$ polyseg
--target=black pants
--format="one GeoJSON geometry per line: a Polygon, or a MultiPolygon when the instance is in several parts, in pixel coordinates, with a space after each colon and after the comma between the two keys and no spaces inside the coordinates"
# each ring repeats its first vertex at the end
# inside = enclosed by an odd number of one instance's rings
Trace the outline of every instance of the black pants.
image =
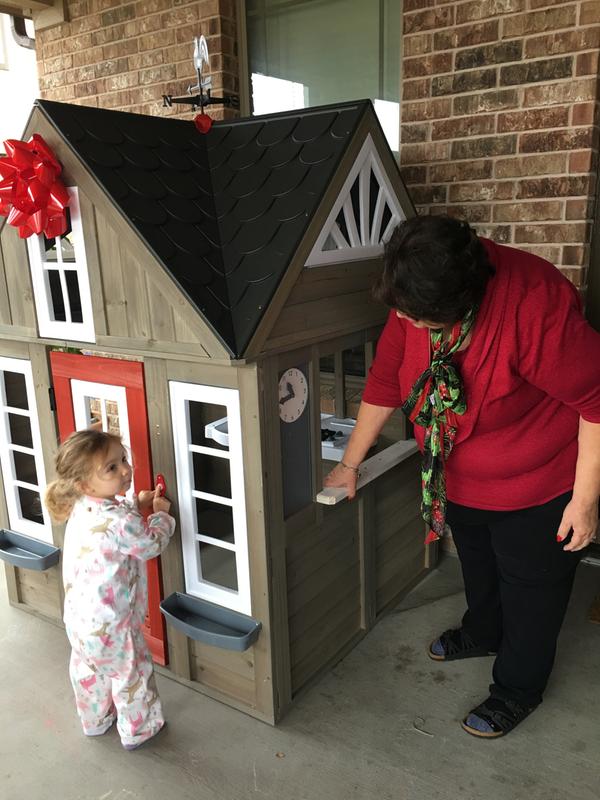
{"type": "Polygon", "coordinates": [[[508,512],[486,511],[448,503],[447,521],[450,526],[462,566],[468,609],[463,618],[463,628],[475,642],[498,653],[493,670],[492,695],[514,699],[527,706],[534,706],[540,703],[554,663],[557,639],[570,597],[576,568],[584,551],[563,552],[565,541],[557,543],[556,535],[564,509],[571,497],[570,492],[540,506],[508,512]]]}

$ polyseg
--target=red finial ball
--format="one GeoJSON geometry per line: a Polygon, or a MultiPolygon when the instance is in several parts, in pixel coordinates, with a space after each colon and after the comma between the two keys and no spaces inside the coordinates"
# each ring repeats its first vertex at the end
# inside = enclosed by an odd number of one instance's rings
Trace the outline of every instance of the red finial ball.
{"type": "Polygon", "coordinates": [[[194,123],[197,129],[200,133],[205,134],[209,132],[212,126],[213,122],[212,118],[204,113],[202,113],[197,115],[194,119],[194,123]]]}

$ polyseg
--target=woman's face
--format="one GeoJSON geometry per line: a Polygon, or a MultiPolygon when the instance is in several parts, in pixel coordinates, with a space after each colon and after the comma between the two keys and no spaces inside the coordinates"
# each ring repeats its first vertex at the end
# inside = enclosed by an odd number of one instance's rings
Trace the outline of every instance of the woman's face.
{"type": "Polygon", "coordinates": [[[433,329],[440,329],[450,327],[444,323],[435,322],[428,320],[417,320],[405,314],[400,311],[396,310],[396,314],[398,318],[407,320],[409,322],[415,327],[420,329],[424,328],[433,329]]]}

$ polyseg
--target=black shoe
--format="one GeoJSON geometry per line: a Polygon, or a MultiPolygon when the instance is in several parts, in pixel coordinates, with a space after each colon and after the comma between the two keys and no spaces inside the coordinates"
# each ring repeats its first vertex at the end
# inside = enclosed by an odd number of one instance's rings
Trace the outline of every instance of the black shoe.
{"type": "Polygon", "coordinates": [[[493,655],[497,654],[487,648],[476,644],[466,632],[462,629],[450,629],[442,633],[440,637],[432,642],[429,647],[428,652],[429,657],[438,661],[445,661],[456,660],[473,657],[480,657],[493,655]]]}
{"type": "Polygon", "coordinates": [[[471,711],[461,723],[463,729],[471,735],[482,738],[497,738],[505,735],[511,731],[537,707],[524,707],[515,700],[490,697],[471,711]]]}

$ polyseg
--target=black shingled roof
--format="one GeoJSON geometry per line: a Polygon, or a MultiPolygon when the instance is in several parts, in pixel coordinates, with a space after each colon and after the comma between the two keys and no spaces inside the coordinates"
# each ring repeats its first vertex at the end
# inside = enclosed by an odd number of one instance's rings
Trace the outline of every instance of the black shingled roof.
{"type": "Polygon", "coordinates": [[[158,117],[38,100],[38,106],[113,200],[234,357],[242,356],[275,290],[292,259],[352,136],[371,101],[364,101],[216,123],[207,135],[199,134],[192,121],[158,117]]]}

